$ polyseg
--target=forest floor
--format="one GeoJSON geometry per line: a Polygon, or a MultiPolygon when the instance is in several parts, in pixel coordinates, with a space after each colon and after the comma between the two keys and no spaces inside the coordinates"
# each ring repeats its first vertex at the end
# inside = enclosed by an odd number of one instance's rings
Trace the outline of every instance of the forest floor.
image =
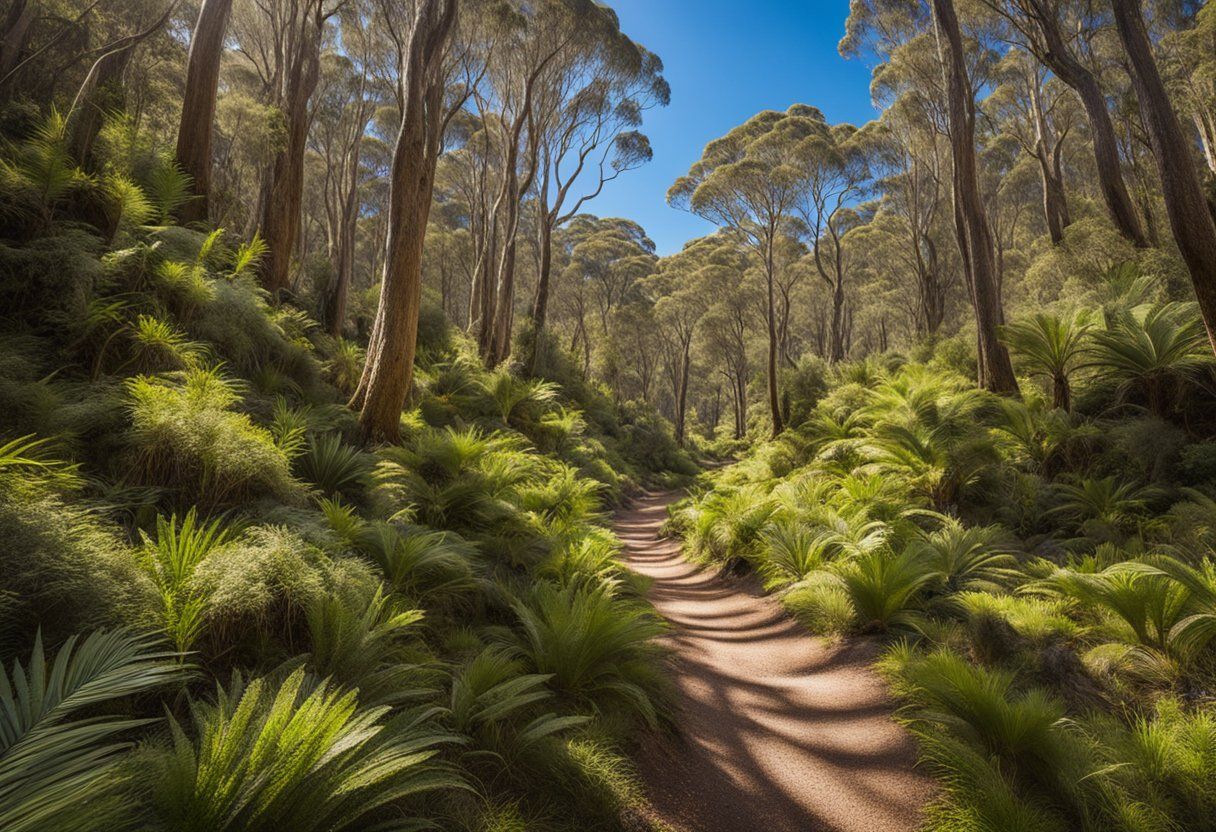
{"type": "Polygon", "coordinates": [[[615,528],[626,547],[629,567],[653,580],[648,597],[672,627],[667,640],[673,653],[677,702],[676,733],[647,736],[636,757],[654,819],[679,832],[811,832],[817,830],[892,832],[917,829],[922,808],[934,792],[929,778],[914,769],[915,749],[911,738],[891,719],[892,705],[881,680],[869,669],[878,645],[865,639],[831,643],[810,635],[753,581],[705,570],[684,559],[679,541],[659,537],[667,506],[679,493],[645,495],[616,516],[615,528]]]}

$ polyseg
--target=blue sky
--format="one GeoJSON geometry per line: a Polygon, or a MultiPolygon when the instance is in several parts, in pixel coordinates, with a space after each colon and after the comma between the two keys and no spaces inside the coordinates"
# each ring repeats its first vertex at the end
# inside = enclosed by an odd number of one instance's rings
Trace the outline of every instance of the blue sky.
{"type": "Polygon", "coordinates": [[[643,128],[653,144],[654,159],[641,169],[626,173],[587,208],[600,216],[625,216],[642,224],[664,255],[679,250],[685,241],[713,230],[713,226],[687,213],[666,206],[665,191],[699,156],[704,145],[763,109],[784,109],[794,102],[818,106],[831,121],[865,122],[877,115],[869,103],[869,69],[859,61],[842,59],[836,50],[847,16],[848,0],[606,0],[619,14],[623,31],[661,57],[673,92],[670,107],[649,111],[643,128]]]}

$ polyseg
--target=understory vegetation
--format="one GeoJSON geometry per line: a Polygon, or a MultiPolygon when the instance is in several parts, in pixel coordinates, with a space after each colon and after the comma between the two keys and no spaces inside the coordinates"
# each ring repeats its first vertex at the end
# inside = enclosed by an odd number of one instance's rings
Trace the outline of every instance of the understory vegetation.
{"type": "Polygon", "coordinates": [[[941,354],[923,361],[892,354],[837,366],[807,409],[808,420],[731,467],[711,474],[704,487],[673,508],[669,525],[706,562],[754,572],[794,616],[815,633],[879,638],[886,647],[877,665],[903,705],[900,715],[919,740],[921,758],[941,779],[942,795],[929,811],[928,828],[943,830],[1212,830],[1216,772],[1216,564],[1211,557],[1216,518],[1216,442],[1211,441],[1216,366],[1192,305],[1123,298],[1088,316],[1063,307],[1014,322],[1003,333],[1025,378],[1022,401],[980,391],[941,354]]]}
{"type": "Polygon", "coordinates": [[[422,315],[416,394],[402,418],[400,444],[368,445],[345,402],[363,360],[358,345],[325,336],[303,310],[271,304],[254,277],[262,247],[225,234],[156,223],[168,208],[148,182],[173,175],[152,165],[143,183],[118,172],[86,177],[65,156],[55,122],[14,148],[20,163],[4,168],[5,242],[0,248],[4,318],[0,339],[0,719],[0,827],[9,830],[165,830],[615,829],[638,808],[638,794],[622,752],[635,726],[659,726],[668,710],[662,655],[654,644],[664,627],[642,599],[640,582],[624,570],[604,513],[644,483],[659,484],[695,470],[662,421],[642,410],[626,411],[574,374],[537,379],[483,367],[474,348],[433,309],[422,315]],[[94,200],[119,221],[109,240],[98,235],[79,215],[94,200]]]}

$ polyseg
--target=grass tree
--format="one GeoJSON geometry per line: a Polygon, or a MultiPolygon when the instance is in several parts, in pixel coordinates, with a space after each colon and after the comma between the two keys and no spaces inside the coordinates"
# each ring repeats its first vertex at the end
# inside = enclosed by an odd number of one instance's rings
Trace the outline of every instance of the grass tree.
{"type": "Polygon", "coordinates": [[[1014,322],[1003,327],[1001,331],[1003,340],[1013,351],[1023,357],[1027,368],[1031,373],[1046,377],[1052,384],[1052,407],[1070,411],[1072,399],[1071,378],[1084,357],[1090,326],[1080,314],[1065,318],[1040,312],[1028,319],[1014,322]]]}

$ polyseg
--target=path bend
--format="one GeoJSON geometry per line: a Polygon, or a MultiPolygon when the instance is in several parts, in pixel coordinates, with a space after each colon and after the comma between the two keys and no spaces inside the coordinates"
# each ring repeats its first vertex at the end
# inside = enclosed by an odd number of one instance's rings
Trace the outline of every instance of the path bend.
{"type": "Polygon", "coordinates": [[[921,808],[933,796],[931,781],[913,768],[916,753],[911,739],[891,718],[892,706],[882,683],[868,667],[876,648],[866,641],[833,645],[811,636],[754,583],[704,571],[684,560],[679,542],[658,536],[668,506],[679,494],[650,494],[616,515],[615,530],[625,544],[629,567],[652,580],[649,599],[673,627],[667,639],[674,654],[678,736],[648,736],[637,753],[637,763],[654,815],[677,832],[911,832],[919,826],[921,808]]]}

